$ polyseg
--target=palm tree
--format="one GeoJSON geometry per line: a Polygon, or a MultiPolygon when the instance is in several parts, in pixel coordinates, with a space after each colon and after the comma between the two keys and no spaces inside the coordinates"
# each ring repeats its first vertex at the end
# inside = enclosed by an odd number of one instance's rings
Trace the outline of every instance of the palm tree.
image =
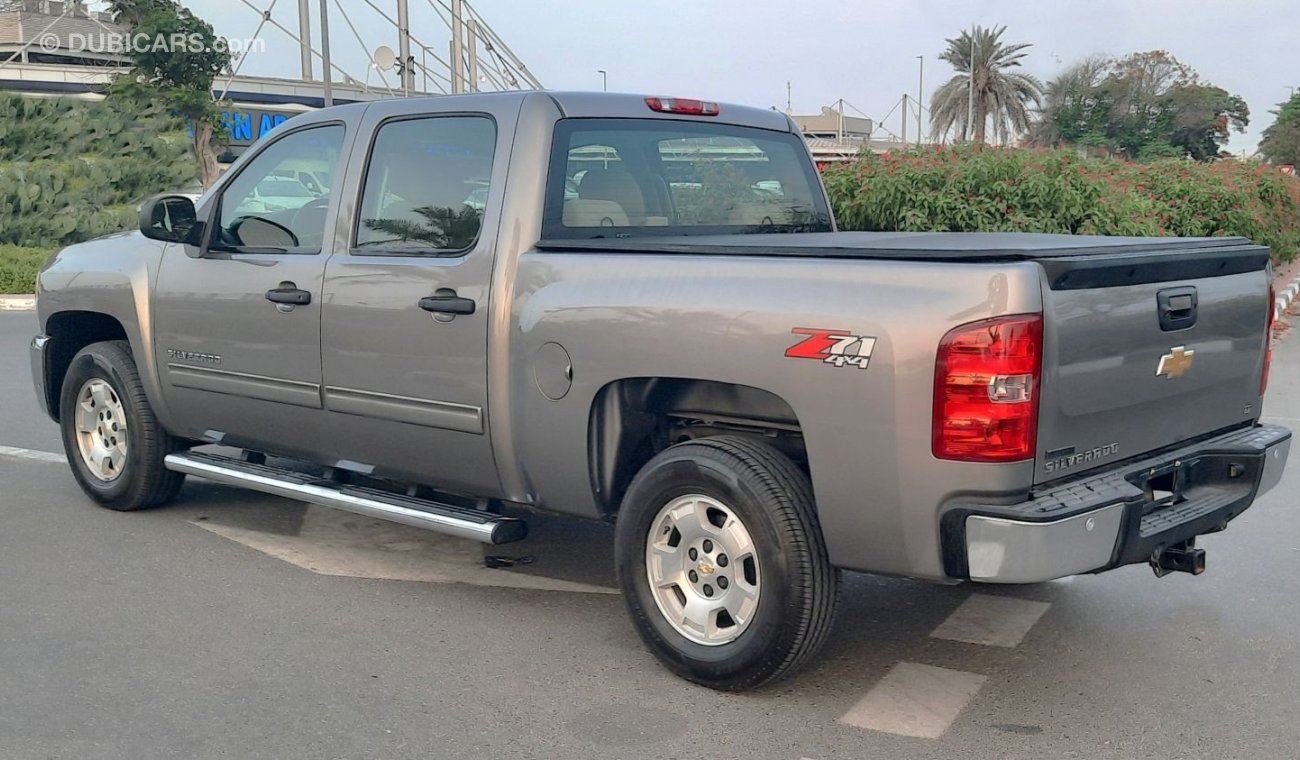
{"type": "Polygon", "coordinates": [[[1007,44],[1000,41],[1006,26],[989,29],[976,26],[969,32],[963,32],[958,38],[946,40],[947,48],[940,56],[959,72],[934,92],[931,103],[931,128],[933,136],[938,138],[955,129],[961,138],[984,142],[989,124],[1000,142],[1006,143],[1015,135],[1025,132],[1030,126],[1031,105],[1036,108],[1041,102],[1043,86],[1033,75],[1009,70],[1019,68],[1029,43],[1007,44]]]}

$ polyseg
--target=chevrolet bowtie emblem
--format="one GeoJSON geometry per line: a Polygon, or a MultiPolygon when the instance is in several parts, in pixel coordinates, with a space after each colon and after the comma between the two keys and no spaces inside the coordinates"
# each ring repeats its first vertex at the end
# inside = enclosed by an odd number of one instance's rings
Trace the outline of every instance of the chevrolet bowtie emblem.
{"type": "Polygon", "coordinates": [[[1167,377],[1172,378],[1182,376],[1191,366],[1195,356],[1195,350],[1189,350],[1181,346],[1171,348],[1170,352],[1161,357],[1156,372],[1156,377],[1167,377]]]}

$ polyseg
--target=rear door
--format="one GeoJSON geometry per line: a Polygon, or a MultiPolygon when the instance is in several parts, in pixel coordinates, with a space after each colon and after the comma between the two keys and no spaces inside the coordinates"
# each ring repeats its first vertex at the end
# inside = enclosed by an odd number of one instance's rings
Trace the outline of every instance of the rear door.
{"type": "Polygon", "coordinates": [[[478,494],[494,494],[499,488],[486,419],[489,290],[507,156],[497,147],[504,129],[487,113],[409,114],[410,106],[399,101],[372,106],[362,133],[374,135],[367,161],[354,167],[361,175],[347,185],[361,187],[347,248],[330,259],[325,276],[322,348],[325,406],[329,416],[333,448],[363,469],[478,494]]]}
{"type": "Polygon", "coordinates": [[[1054,480],[1259,418],[1270,300],[1266,250],[1253,247],[1220,250],[1168,251],[1153,259],[1070,273],[1068,262],[1046,262],[1044,359],[1036,483],[1054,480]]]}

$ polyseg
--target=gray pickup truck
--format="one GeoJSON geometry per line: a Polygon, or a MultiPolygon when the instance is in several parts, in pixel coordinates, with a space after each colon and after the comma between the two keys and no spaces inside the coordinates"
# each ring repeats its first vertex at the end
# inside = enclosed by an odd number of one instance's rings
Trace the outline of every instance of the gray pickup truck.
{"type": "Polygon", "coordinates": [[[838,233],[810,153],[790,119],[778,112],[676,98],[522,92],[361,103],[297,117],[254,146],[199,203],[169,195],[145,203],[139,230],[64,249],[39,274],[39,334],[30,352],[39,401],[60,425],[72,472],[90,498],[117,511],[158,506],[176,497],[186,474],[492,543],[523,539],[529,509],[615,522],[617,576],[639,635],[670,670],[715,689],[750,689],[805,665],[829,634],[843,569],[951,582],[1028,583],[1148,562],[1158,573],[1205,569],[1197,536],[1223,529],[1282,477],[1291,432],[1260,422],[1273,307],[1268,250],[1241,239],[1124,239],[1027,234],[838,233]],[[311,176],[315,188],[263,190],[311,176]]]}

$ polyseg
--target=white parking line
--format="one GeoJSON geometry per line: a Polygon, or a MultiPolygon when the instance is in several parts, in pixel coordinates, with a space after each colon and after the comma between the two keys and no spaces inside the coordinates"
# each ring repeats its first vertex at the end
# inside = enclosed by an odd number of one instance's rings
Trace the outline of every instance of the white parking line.
{"type": "Polygon", "coordinates": [[[902,661],[887,673],[884,678],[838,721],[847,725],[904,736],[933,739],[941,736],[980,689],[987,677],[981,675],[902,661]]]}
{"type": "Polygon", "coordinates": [[[50,463],[66,463],[65,455],[53,453],[5,446],[0,446],[0,458],[13,460],[34,461],[50,463]]]}
{"type": "Polygon", "coordinates": [[[937,628],[931,633],[931,637],[988,646],[1016,647],[1032,627],[1051,605],[1048,603],[981,594],[973,594],[937,628]]]}

